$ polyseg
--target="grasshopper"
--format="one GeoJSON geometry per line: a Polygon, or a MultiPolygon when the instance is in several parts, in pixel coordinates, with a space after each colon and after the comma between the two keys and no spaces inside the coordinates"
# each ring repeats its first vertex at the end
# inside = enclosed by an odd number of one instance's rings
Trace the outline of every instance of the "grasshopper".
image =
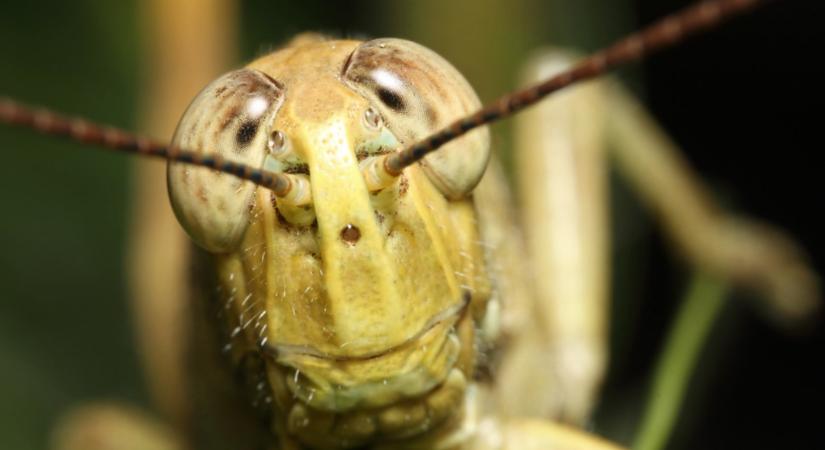
{"type": "MultiPolygon", "coordinates": [[[[342,239],[344,235],[344,233],[343,228],[341,232],[342,234],[342,239]]],[[[299,221],[302,219],[293,219],[299,221]]],[[[298,206],[302,206],[299,204],[295,205],[298,206]]],[[[387,114],[382,114],[382,116],[386,115],[387,114]]],[[[353,238],[352,238],[352,240],[357,240],[353,238]]],[[[296,379],[297,377],[297,372],[296,374],[296,379]]],[[[209,244],[206,245],[209,246],[209,244]]],[[[289,220],[288,218],[287,220],[289,220]]],[[[307,401],[309,401],[308,399],[307,401]]]]}

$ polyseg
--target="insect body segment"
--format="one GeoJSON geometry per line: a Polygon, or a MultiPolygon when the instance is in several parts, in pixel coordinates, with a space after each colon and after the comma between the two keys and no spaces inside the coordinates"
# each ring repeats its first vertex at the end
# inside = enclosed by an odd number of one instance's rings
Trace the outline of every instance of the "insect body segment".
{"type": "Polygon", "coordinates": [[[186,114],[177,133],[198,148],[217,148],[252,164],[288,172],[310,193],[311,202],[302,207],[244,181],[225,181],[209,169],[170,166],[170,192],[180,219],[197,243],[214,253],[229,315],[232,358],[239,361],[246,352],[263,352],[276,415],[273,427],[306,444],[323,447],[349,447],[367,442],[411,437],[459,419],[466,380],[473,376],[475,340],[474,323],[484,312],[489,290],[472,202],[468,199],[451,201],[440,191],[440,182],[449,178],[465,191],[478,181],[447,173],[468,155],[477,158],[475,179],[483,172],[489,153],[486,129],[455,143],[446,161],[433,160],[429,168],[411,167],[383,189],[370,189],[363,170],[378,157],[440,124],[419,125],[420,115],[407,116],[414,108],[449,121],[478,106],[472,89],[439,103],[428,97],[430,87],[417,64],[433,67],[448,64],[417,45],[395,40],[380,42],[306,40],[260,59],[210,85],[189,109],[191,113],[203,105],[214,110],[210,116],[186,114]],[[397,85],[377,87],[362,80],[393,76],[397,85]],[[210,206],[203,212],[186,214],[188,203],[210,206]],[[233,211],[221,210],[223,196],[234,197],[233,211]],[[189,179],[203,179],[203,185],[187,184],[189,179]],[[233,89],[237,97],[220,100],[233,89]],[[472,154],[480,146],[480,156],[472,154]]]}

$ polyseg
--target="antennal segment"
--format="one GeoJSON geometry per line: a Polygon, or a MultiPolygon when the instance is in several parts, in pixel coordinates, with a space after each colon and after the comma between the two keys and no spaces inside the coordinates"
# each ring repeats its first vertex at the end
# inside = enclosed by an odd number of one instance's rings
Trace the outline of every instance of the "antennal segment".
{"type": "Polygon", "coordinates": [[[288,197],[294,184],[300,184],[300,180],[291,180],[292,176],[254,168],[225,159],[218,154],[212,153],[207,155],[176,147],[159,144],[149,139],[132,134],[117,128],[100,125],[81,118],[66,117],[47,109],[30,107],[5,97],[0,97],[0,123],[32,129],[41,133],[61,137],[118,151],[162,158],[171,161],[180,162],[208,168],[233,175],[270,189],[279,197],[288,197]]]}
{"type": "Polygon", "coordinates": [[[715,26],[725,20],[753,9],[768,0],[707,0],[668,16],[643,29],[624,38],[610,46],[589,56],[570,69],[543,82],[503,96],[470,116],[460,119],[443,129],[397,152],[386,155],[384,163],[379,165],[392,177],[397,177],[405,167],[409,166],[446,143],[477,127],[508,117],[536,103],[548,95],[578,82],[598,76],[618,66],[632,62],[681,42],[690,36],[715,26]]]}

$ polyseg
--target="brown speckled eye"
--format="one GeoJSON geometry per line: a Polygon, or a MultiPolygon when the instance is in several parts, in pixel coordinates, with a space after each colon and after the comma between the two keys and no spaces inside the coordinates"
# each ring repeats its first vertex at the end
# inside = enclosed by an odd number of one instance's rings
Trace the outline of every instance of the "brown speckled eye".
{"type": "MultiPolygon", "coordinates": [[[[243,69],[225,74],[204,88],[193,101],[184,114],[173,137],[172,145],[217,154],[226,159],[260,168],[267,151],[268,129],[284,98],[284,89],[278,82],[258,71],[243,69]]],[[[254,185],[229,175],[219,174],[214,171],[171,162],[168,167],[169,192],[175,214],[183,227],[198,245],[213,252],[230,251],[238,244],[249,222],[248,217],[255,189],[254,185]]]]}
{"type": "MultiPolygon", "coordinates": [[[[399,39],[375,39],[361,44],[349,57],[342,74],[347,85],[367,99],[386,122],[387,128],[403,143],[412,143],[479,109],[482,104],[469,84],[455,68],[437,54],[419,44],[399,39]]],[[[489,133],[485,126],[449,143],[424,158],[420,164],[430,179],[446,197],[456,199],[465,196],[475,187],[484,172],[490,154],[489,133]]]]}

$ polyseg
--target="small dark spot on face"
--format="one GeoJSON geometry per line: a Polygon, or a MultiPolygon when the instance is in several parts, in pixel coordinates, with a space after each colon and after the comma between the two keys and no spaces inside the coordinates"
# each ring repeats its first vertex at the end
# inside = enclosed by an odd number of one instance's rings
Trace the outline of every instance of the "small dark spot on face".
{"type": "Polygon", "coordinates": [[[409,181],[405,176],[401,175],[400,177],[399,186],[399,195],[401,196],[405,195],[409,187],[409,181]]]}
{"type": "Polygon", "coordinates": [[[340,235],[341,235],[342,240],[352,245],[354,245],[360,239],[361,235],[360,230],[355,226],[351,224],[347,224],[341,231],[340,235]]]}
{"type": "Polygon", "coordinates": [[[380,86],[377,90],[378,97],[385,105],[394,110],[398,112],[402,112],[407,108],[403,100],[398,94],[380,86]]]}
{"type": "Polygon", "coordinates": [[[227,89],[227,87],[226,86],[222,86],[215,90],[215,96],[216,98],[221,96],[227,89]]]}
{"type": "Polygon", "coordinates": [[[245,121],[240,127],[237,132],[236,137],[236,141],[238,145],[242,147],[247,145],[253,139],[257,132],[258,127],[258,123],[253,121],[245,121]]]}

